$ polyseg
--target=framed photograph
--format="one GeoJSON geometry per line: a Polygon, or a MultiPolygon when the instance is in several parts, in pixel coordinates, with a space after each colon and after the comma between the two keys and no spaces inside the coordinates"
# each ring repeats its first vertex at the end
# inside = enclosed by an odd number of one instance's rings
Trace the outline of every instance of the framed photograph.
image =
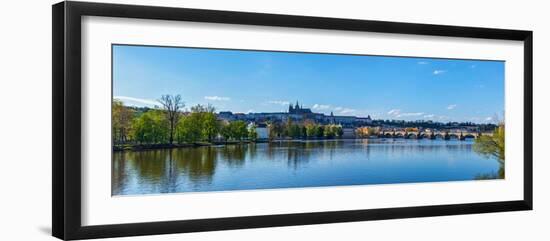
{"type": "Polygon", "coordinates": [[[528,31],[284,15],[66,1],[53,5],[53,236],[63,239],[79,239],[344,222],[524,210],[532,210],[532,32],[528,31]]]}

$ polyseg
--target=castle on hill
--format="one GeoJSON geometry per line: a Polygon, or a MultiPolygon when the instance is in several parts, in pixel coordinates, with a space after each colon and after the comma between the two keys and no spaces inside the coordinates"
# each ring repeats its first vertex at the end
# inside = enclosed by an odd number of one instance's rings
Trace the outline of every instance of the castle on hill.
{"type": "Polygon", "coordinates": [[[218,113],[218,118],[222,120],[229,121],[241,120],[260,124],[268,122],[282,122],[291,121],[299,123],[306,121],[312,121],[319,124],[338,124],[347,127],[362,126],[366,124],[370,124],[372,120],[370,116],[365,117],[349,116],[339,116],[332,113],[329,115],[322,113],[315,113],[309,108],[304,108],[297,100],[295,105],[290,104],[288,108],[288,112],[271,112],[249,113],[233,113],[229,111],[223,111],[218,113]]]}
{"type": "Polygon", "coordinates": [[[291,103],[289,106],[288,113],[291,114],[312,114],[312,113],[311,109],[307,108],[303,108],[303,107],[299,105],[298,101],[297,100],[294,108],[291,103]]]}

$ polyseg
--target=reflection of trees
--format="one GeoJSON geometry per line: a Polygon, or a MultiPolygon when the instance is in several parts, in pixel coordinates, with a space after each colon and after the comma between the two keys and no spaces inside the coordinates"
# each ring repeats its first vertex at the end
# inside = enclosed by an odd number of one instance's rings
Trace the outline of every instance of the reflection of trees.
{"type": "Polygon", "coordinates": [[[258,145],[257,147],[256,143],[252,143],[247,146],[248,148],[248,152],[247,152],[249,156],[249,160],[256,160],[256,159],[258,155],[258,145]]]}
{"type": "Polygon", "coordinates": [[[111,163],[111,194],[113,195],[119,193],[122,188],[125,181],[124,179],[126,171],[126,163],[127,163],[124,158],[124,152],[113,152],[112,156],[113,160],[111,163]]]}
{"type": "Polygon", "coordinates": [[[186,174],[191,182],[205,182],[210,183],[215,172],[216,167],[217,163],[217,156],[215,148],[209,147],[199,147],[195,148],[186,148],[174,149],[174,158],[176,167],[179,172],[186,174]]]}
{"type": "Polygon", "coordinates": [[[500,179],[504,178],[504,167],[501,165],[500,164],[498,171],[496,172],[491,173],[479,174],[474,177],[475,180],[485,180],[496,179],[500,179]]]}
{"type": "Polygon", "coordinates": [[[303,164],[308,163],[311,156],[311,149],[312,149],[308,144],[308,142],[287,142],[287,149],[286,147],[287,152],[286,154],[287,166],[289,166],[295,169],[299,168],[301,164],[303,164]]]}
{"type": "Polygon", "coordinates": [[[320,140],[318,141],[294,141],[272,142],[266,144],[265,156],[270,160],[286,160],[288,166],[297,169],[308,163],[312,160],[317,160],[326,155],[331,158],[338,153],[338,148],[343,148],[345,141],[337,140],[320,140]]]}
{"type": "Polygon", "coordinates": [[[221,157],[225,162],[228,166],[235,167],[239,167],[243,165],[244,165],[247,149],[248,151],[248,145],[226,145],[225,147],[219,148],[221,157]]]}
{"type": "MultiPolygon", "coordinates": [[[[385,160],[399,160],[433,155],[454,156],[458,153],[470,153],[472,149],[472,141],[404,140],[389,140],[369,139],[367,140],[321,140],[299,141],[276,141],[268,143],[243,144],[233,145],[177,148],[169,150],[161,150],[118,152],[113,152],[112,173],[112,189],[113,194],[123,193],[129,190],[139,190],[132,193],[151,193],[188,191],[190,187],[195,190],[207,190],[211,187],[217,188],[216,180],[222,180],[225,176],[218,179],[213,178],[216,173],[216,168],[222,168],[224,174],[228,171],[230,176],[235,171],[225,169],[249,167],[254,167],[251,162],[255,162],[259,165],[291,170],[304,169],[318,162],[331,161],[330,165],[339,165],[341,160],[346,161],[348,157],[353,160],[362,161],[369,158],[372,154],[374,159],[380,156],[385,160]]],[[[479,178],[490,177],[490,173],[479,178]]],[[[502,167],[498,172],[504,172],[502,167]]]]}
{"type": "Polygon", "coordinates": [[[320,161],[324,159],[328,159],[331,160],[339,157],[340,154],[348,151],[353,152],[351,149],[363,148],[368,160],[369,156],[370,150],[365,140],[357,140],[353,141],[347,140],[310,140],[306,141],[276,141],[259,145],[261,147],[259,155],[265,155],[264,159],[274,161],[281,160],[285,160],[288,166],[294,169],[305,167],[305,165],[313,161],[320,161]]]}
{"type": "Polygon", "coordinates": [[[366,149],[370,151],[372,149],[376,149],[377,152],[381,152],[386,156],[390,158],[400,158],[404,156],[416,155],[433,154],[437,154],[447,152],[457,152],[470,151],[472,148],[471,142],[457,141],[442,141],[434,140],[420,141],[401,140],[397,141],[370,141],[366,149]]]}
{"type": "Polygon", "coordinates": [[[288,166],[292,167],[296,170],[300,165],[308,162],[311,154],[310,142],[296,142],[294,141],[290,142],[284,141],[282,142],[272,142],[265,144],[265,151],[266,159],[271,160],[286,160],[288,166]]]}
{"type": "Polygon", "coordinates": [[[191,183],[195,184],[210,183],[215,172],[217,157],[217,153],[214,148],[206,147],[200,147],[198,148],[191,148],[169,149],[131,152],[117,152],[113,154],[113,162],[112,193],[119,193],[124,187],[124,185],[130,185],[132,181],[137,180],[139,185],[143,188],[155,190],[158,192],[177,192],[178,184],[182,181],[181,178],[188,178],[191,183]]]}
{"type": "Polygon", "coordinates": [[[152,179],[156,180],[161,178],[164,174],[166,163],[164,162],[166,157],[168,154],[168,150],[156,150],[152,151],[125,152],[124,158],[128,161],[128,165],[130,165],[132,169],[136,171],[139,177],[143,178],[152,179]]]}

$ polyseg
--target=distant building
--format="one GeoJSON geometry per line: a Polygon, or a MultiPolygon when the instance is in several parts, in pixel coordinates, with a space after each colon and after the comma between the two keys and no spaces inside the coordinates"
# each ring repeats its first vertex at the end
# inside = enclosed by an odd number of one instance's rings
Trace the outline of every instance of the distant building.
{"type": "Polygon", "coordinates": [[[261,123],[256,126],[256,131],[258,135],[258,139],[262,140],[264,139],[268,139],[269,135],[269,132],[268,127],[265,123],[261,123]]]}
{"type": "Polygon", "coordinates": [[[264,123],[254,124],[256,123],[251,122],[247,125],[247,129],[250,131],[253,127],[255,127],[257,135],[257,139],[262,140],[268,139],[269,135],[269,133],[267,125],[264,123]]]}
{"type": "Polygon", "coordinates": [[[290,114],[301,115],[313,114],[312,113],[311,109],[307,108],[303,108],[303,107],[299,105],[298,101],[297,101],[294,107],[291,105],[289,105],[289,109],[288,113],[290,114]]]}
{"type": "Polygon", "coordinates": [[[343,130],[342,138],[354,138],[356,137],[356,133],[355,128],[345,127],[341,130],[343,130]]]}
{"type": "Polygon", "coordinates": [[[354,124],[357,118],[358,117],[352,116],[334,116],[334,122],[335,124],[348,125],[354,124]]]}
{"type": "Polygon", "coordinates": [[[372,120],[370,116],[365,117],[347,116],[338,116],[331,113],[329,116],[322,113],[315,113],[309,108],[305,108],[297,101],[295,105],[289,105],[288,112],[272,112],[250,113],[245,114],[243,113],[233,113],[229,111],[222,111],[217,115],[220,120],[231,121],[239,120],[256,123],[257,124],[269,122],[285,122],[289,121],[297,122],[312,121],[319,124],[338,124],[344,127],[357,127],[367,125],[372,123],[372,120]]]}
{"type": "Polygon", "coordinates": [[[369,114],[367,117],[356,117],[355,120],[356,122],[364,124],[368,124],[372,123],[372,120],[369,114]]]}
{"type": "Polygon", "coordinates": [[[220,119],[224,120],[233,121],[234,119],[233,113],[229,111],[221,111],[223,112],[219,112],[218,117],[220,119]]]}
{"type": "Polygon", "coordinates": [[[234,114],[233,115],[234,119],[236,120],[240,120],[244,121],[248,119],[246,114],[242,113],[236,113],[234,114]]]}

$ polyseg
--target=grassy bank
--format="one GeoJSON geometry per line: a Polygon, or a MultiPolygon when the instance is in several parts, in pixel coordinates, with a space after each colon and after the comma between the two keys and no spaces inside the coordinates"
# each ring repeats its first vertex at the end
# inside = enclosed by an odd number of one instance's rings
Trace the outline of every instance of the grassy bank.
{"type": "Polygon", "coordinates": [[[258,143],[262,143],[269,142],[266,140],[260,140],[252,141],[245,140],[241,141],[225,141],[203,142],[187,143],[179,144],[181,143],[175,144],[133,144],[113,145],[113,151],[138,151],[145,150],[166,149],[176,148],[197,147],[205,146],[228,145],[236,145],[243,144],[258,143]]]}
{"type": "Polygon", "coordinates": [[[177,144],[133,144],[113,145],[113,151],[137,151],[146,150],[165,149],[178,148],[195,147],[208,146],[231,145],[240,145],[254,143],[266,143],[273,142],[277,143],[284,142],[294,142],[315,141],[330,140],[367,139],[369,138],[313,138],[295,139],[291,139],[282,138],[278,139],[271,139],[273,140],[266,139],[250,141],[251,140],[235,141],[224,141],[202,142],[189,143],[177,144]]]}

